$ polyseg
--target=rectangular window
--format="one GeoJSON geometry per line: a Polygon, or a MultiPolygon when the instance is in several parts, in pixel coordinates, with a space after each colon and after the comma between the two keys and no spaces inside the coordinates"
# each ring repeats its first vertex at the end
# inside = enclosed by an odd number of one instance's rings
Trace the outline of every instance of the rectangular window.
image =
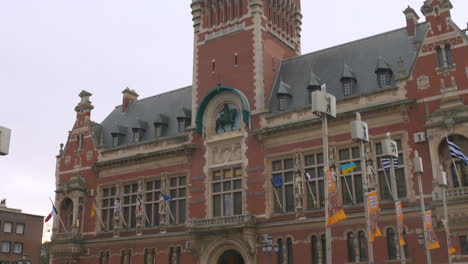
{"type": "Polygon", "coordinates": [[[112,145],[113,147],[117,147],[119,144],[119,136],[117,135],[112,135],[112,145]]]}
{"type": "MultiPolygon", "coordinates": [[[[377,167],[378,172],[379,176],[380,200],[392,200],[392,195],[390,191],[391,186],[390,177],[390,169],[384,169],[382,165],[382,147],[380,142],[376,144],[376,157],[378,162],[377,167]]],[[[395,167],[395,176],[396,180],[398,197],[401,198],[405,198],[407,194],[406,187],[406,179],[404,169],[404,165],[403,152],[402,147],[401,140],[395,140],[397,143],[397,147],[399,152],[399,156],[397,160],[397,164],[395,167]]]]}
{"type": "Polygon", "coordinates": [[[12,228],[13,224],[10,222],[5,222],[4,225],[4,232],[6,233],[10,233],[12,232],[12,228]]]}
{"type": "Polygon", "coordinates": [[[14,243],[14,246],[13,253],[18,254],[22,254],[23,250],[23,244],[21,243],[14,243]]]}
{"type": "Polygon", "coordinates": [[[291,157],[290,159],[278,160],[272,162],[272,178],[278,176],[283,179],[283,185],[277,188],[273,187],[276,193],[272,193],[274,201],[274,212],[294,212],[294,190],[293,177],[294,173],[293,168],[293,160],[291,157]]]}
{"type": "Polygon", "coordinates": [[[155,137],[158,138],[162,137],[163,135],[163,125],[161,124],[155,124],[155,137]]]}
{"type": "Polygon", "coordinates": [[[103,230],[108,231],[113,229],[114,204],[117,197],[116,196],[116,187],[106,187],[108,188],[103,188],[103,192],[101,203],[101,215],[104,225],[103,230]]]}
{"type": "Polygon", "coordinates": [[[445,53],[447,61],[447,66],[449,66],[453,65],[453,59],[450,45],[446,45],[445,48],[445,53]]]}
{"type": "Polygon", "coordinates": [[[132,129],[133,131],[133,141],[134,143],[138,143],[140,141],[141,137],[141,133],[140,129],[132,129]]]}
{"type": "Polygon", "coordinates": [[[212,186],[213,208],[213,216],[216,217],[224,216],[241,215],[242,213],[242,169],[239,167],[233,168],[213,171],[212,176],[212,186]]]}
{"type": "Polygon", "coordinates": [[[344,95],[347,96],[352,94],[352,81],[350,80],[345,80],[343,83],[344,95]]]}
{"type": "Polygon", "coordinates": [[[316,154],[304,155],[306,178],[305,186],[307,197],[307,201],[306,208],[310,209],[315,208],[323,208],[325,204],[324,201],[324,181],[323,158],[323,153],[316,154]]]}
{"type": "Polygon", "coordinates": [[[359,147],[352,147],[348,148],[339,150],[339,166],[349,163],[354,162],[357,167],[346,175],[341,175],[341,170],[337,169],[340,171],[340,182],[341,186],[343,203],[347,205],[358,204],[363,202],[364,200],[362,181],[361,167],[360,156],[360,151],[359,147]]]}
{"type": "Polygon", "coordinates": [[[155,248],[145,248],[144,251],[144,264],[155,264],[155,252],[156,252],[155,248]]]}
{"type": "Polygon", "coordinates": [[[445,66],[444,61],[442,50],[439,46],[436,50],[437,55],[438,63],[439,68],[443,68],[445,66]]]}
{"type": "Polygon", "coordinates": [[[123,198],[122,208],[123,216],[127,225],[126,227],[129,228],[135,228],[136,226],[136,213],[137,201],[138,189],[138,185],[137,183],[134,183],[130,184],[126,184],[123,186],[123,190],[124,189],[122,198],[123,198]]]}
{"type": "Polygon", "coordinates": [[[287,108],[287,96],[285,95],[280,95],[278,96],[279,104],[279,111],[285,111],[287,108]]]}
{"type": "Polygon", "coordinates": [[[156,179],[158,180],[146,181],[145,198],[145,212],[148,217],[149,222],[145,218],[146,226],[159,226],[160,221],[159,208],[159,200],[161,193],[161,179],[156,179]]]}
{"type": "Polygon", "coordinates": [[[24,231],[25,225],[21,223],[17,223],[16,226],[16,234],[22,234],[20,235],[24,234],[24,231]]]}
{"type": "Polygon", "coordinates": [[[178,121],[178,132],[180,133],[184,133],[186,129],[187,121],[187,119],[185,118],[179,118],[178,121]]]}
{"type": "Polygon", "coordinates": [[[11,242],[9,241],[2,241],[2,249],[1,247],[2,253],[10,253],[11,242]]]}
{"type": "Polygon", "coordinates": [[[185,223],[186,215],[186,176],[180,176],[178,177],[173,177],[169,179],[170,184],[169,185],[169,194],[171,198],[169,205],[169,208],[172,214],[170,218],[170,224],[181,224],[185,223]],[[172,215],[174,218],[173,220],[172,215]]]}

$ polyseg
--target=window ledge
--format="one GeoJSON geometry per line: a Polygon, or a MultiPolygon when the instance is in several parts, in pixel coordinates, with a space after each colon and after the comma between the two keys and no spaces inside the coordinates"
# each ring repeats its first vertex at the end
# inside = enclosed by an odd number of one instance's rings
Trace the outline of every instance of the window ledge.
{"type": "Polygon", "coordinates": [[[455,71],[456,67],[456,64],[451,64],[453,65],[449,65],[444,67],[437,67],[436,69],[436,73],[438,73],[438,74],[450,71],[455,71]]]}

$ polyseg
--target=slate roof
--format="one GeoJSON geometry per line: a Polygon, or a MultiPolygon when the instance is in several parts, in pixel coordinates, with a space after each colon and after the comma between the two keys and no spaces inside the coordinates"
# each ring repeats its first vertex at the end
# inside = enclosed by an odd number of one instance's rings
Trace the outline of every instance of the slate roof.
{"type": "Polygon", "coordinates": [[[316,79],[311,81],[312,74],[327,86],[327,91],[335,95],[338,100],[345,97],[340,80],[343,76],[355,78],[357,82],[353,90],[352,96],[373,92],[379,89],[375,68],[380,66],[390,67],[394,79],[399,71],[399,57],[403,60],[406,73],[410,72],[414,62],[421,42],[424,37],[427,27],[424,22],[417,25],[415,37],[409,38],[407,32],[406,27],[326,49],[285,60],[281,64],[269,101],[269,109],[271,113],[279,113],[278,100],[278,93],[282,82],[288,85],[291,98],[287,111],[304,107],[309,105],[307,89],[310,83],[317,83],[316,79]]]}
{"type": "Polygon", "coordinates": [[[163,137],[178,135],[177,131],[178,127],[177,118],[181,112],[189,117],[192,101],[192,86],[187,87],[182,88],[165,93],[135,101],[130,103],[126,112],[122,112],[122,106],[120,105],[113,110],[100,125],[95,127],[95,133],[99,133],[101,139],[99,143],[106,148],[112,148],[112,133],[117,133],[122,136],[119,146],[122,146],[134,144],[132,138],[132,127],[146,130],[140,142],[155,140],[155,133],[154,122],[163,122],[167,123],[166,130],[163,137]]]}

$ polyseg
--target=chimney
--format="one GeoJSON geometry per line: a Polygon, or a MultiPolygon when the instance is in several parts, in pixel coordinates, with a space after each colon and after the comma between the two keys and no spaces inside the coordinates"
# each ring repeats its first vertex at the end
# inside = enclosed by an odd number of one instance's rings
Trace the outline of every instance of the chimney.
{"type": "Polygon", "coordinates": [[[130,103],[137,100],[139,95],[133,90],[132,90],[127,87],[124,91],[122,91],[123,96],[122,111],[122,112],[126,112],[130,103]]]}
{"type": "Polygon", "coordinates": [[[419,17],[415,11],[414,9],[409,6],[402,12],[404,13],[406,17],[407,29],[408,37],[414,37],[416,33],[416,26],[418,23],[419,17]]]}

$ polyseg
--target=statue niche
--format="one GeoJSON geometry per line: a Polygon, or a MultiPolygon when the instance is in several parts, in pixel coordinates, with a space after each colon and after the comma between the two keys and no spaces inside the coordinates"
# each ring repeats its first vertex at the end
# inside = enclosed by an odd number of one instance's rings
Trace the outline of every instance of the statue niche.
{"type": "Polygon", "coordinates": [[[224,104],[223,108],[217,113],[216,118],[216,133],[220,134],[225,132],[232,131],[236,130],[240,128],[240,124],[238,111],[236,107],[234,105],[230,104],[224,104]]]}

